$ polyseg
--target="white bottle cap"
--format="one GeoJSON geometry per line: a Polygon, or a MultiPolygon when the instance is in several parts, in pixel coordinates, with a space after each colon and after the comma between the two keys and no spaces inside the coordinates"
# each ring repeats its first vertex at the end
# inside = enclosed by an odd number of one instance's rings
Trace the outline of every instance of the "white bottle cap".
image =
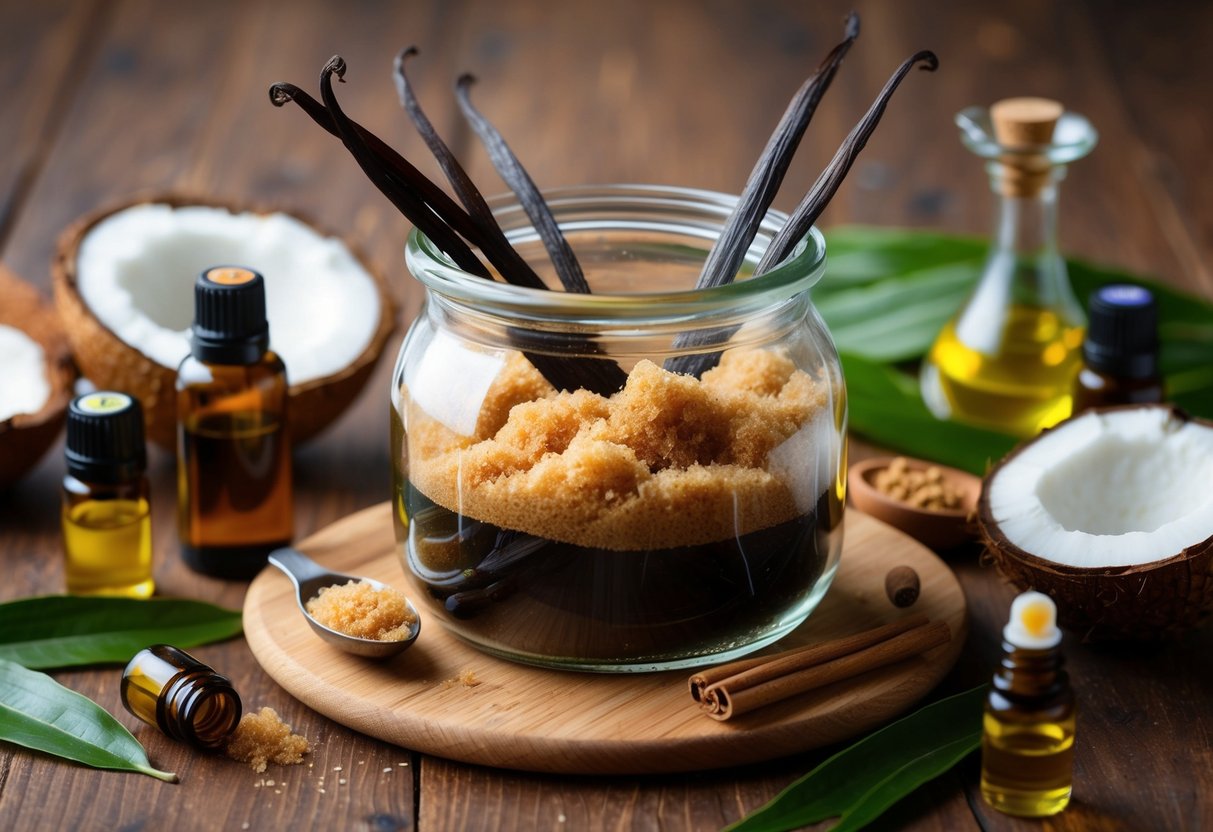
{"type": "Polygon", "coordinates": [[[1013,602],[1011,608],[1010,619],[1003,631],[1003,638],[1015,647],[1026,649],[1047,649],[1055,646],[1061,642],[1061,633],[1056,624],[1056,605],[1050,597],[1039,592],[1029,591],[1018,596],[1013,602]]]}

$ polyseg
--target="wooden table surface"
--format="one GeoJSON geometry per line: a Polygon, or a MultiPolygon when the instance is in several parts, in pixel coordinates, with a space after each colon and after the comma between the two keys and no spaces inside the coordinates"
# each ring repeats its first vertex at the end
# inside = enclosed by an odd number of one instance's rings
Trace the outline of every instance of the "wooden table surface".
{"type": "MultiPolygon", "coordinates": [[[[407,226],[334,142],[296,111],[271,108],[265,89],[279,79],[313,89],[323,61],[340,52],[351,66],[340,95],[347,110],[436,175],[436,169],[396,105],[389,67],[398,47],[415,42],[424,52],[411,69],[431,116],[488,192],[502,189],[456,114],[449,84],[462,69],[481,77],[476,101],[497,122],[541,186],[618,181],[662,182],[737,192],[790,94],[838,37],[845,2],[599,2],[487,0],[161,3],[154,0],[1,0],[0,34],[0,254],[12,269],[46,289],[55,236],[73,217],[145,188],[265,200],[308,213],[365,249],[397,287],[407,324],[421,301],[401,262],[407,226]]],[[[1065,251],[1152,275],[1206,296],[1213,295],[1213,178],[1208,175],[1213,4],[1192,2],[924,3],[858,1],[864,33],[825,100],[777,205],[790,208],[899,60],[921,47],[938,51],[941,71],[911,76],[822,223],[863,222],[984,233],[992,206],[981,164],[960,147],[951,118],[961,107],[1017,94],[1046,94],[1089,116],[1102,134],[1097,151],[1073,167],[1063,189],[1061,237],[1065,251]]],[[[273,768],[261,777],[243,766],[194,752],[131,720],[119,704],[117,669],[58,672],[59,681],[92,697],[134,730],[157,766],[179,772],[180,785],[82,768],[6,746],[0,747],[0,829],[640,829],[716,829],[760,805],[826,755],[824,751],[763,765],[688,776],[600,778],[542,776],[456,764],[370,740],[307,710],[266,677],[241,639],[195,651],[234,680],[248,706],[271,705],[314,742],[313,767],[273,768]]],[[[1163,648],[1092,648],[1067,638],[1066,649],[1081,704],[1074,803],[1044,829],[1213,829],[1213,633],[1208,629],[1163,648]]],[[[387,386],[398,335],[366,392],[334,427],[297,453],[297,533],[301,536],[388,496],[387,386]]],[[[56,447],[33,474],[0,498],[0,600],[62,590],[57,493],[63,447],[56,447]]],[[[995,814],[980,802],[975,757],[892,809],[878,827],[944,830],[1042,828],[995,814]]],[[[987,678],[997,654],[997,632],[1012,594],[972,552],[952,559],[971,604],[972,630],[963,658],[945,687],[953,690],[987,678]]],[[[178,560],[172,520],[173,459],[152,453],[157,586],[163,592],[239,607],[246,585],[198,577],[178,560]]]]}

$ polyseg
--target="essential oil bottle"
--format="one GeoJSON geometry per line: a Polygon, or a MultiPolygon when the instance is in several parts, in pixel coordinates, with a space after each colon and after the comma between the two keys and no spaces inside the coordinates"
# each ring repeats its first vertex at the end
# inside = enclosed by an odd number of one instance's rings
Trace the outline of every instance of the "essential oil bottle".
{"type": "Polygon", "coordinates": [[[142,650],[131,659],[124,671],[120,691],[122,702],[127,711],[142,721],[158,728],[173,739],[204,749],[219,749],[240,723],[242,707],[241,699],[229,680],[189,654],[173,646],[160,644],[142,650]]]}
{"type": "Polygon", "coordinates": [[[1143,287],[1129,284],[1112,284],[1099,288],[1089,299],[1089,326],[1083,346],[1083,365],[1076,378],[1074,389],[1074,410],[1076,414],[1088,408],[1126,404],[1158,403],[1164,401],[1164,385],[1159,370],[1159,345],[1156,302],[1151,292],[1143,287]]]}
{"type": "Polygon", "coordinates": [[[224,266],[205,270],[195,283],[195,312],[190,354],[181,362],[177,375],[179,533],[184,561],[197,572],[224,578],[249,579],[264,566],[269,552],[290,542],[293,532],[291,462],[287,431],[288,385],[283,361],[270,350],[263,276],[247,268],[224,266]]]}
{"type": "Polygon", "coordinates": [[[146,599],[153,593],[151,530],[143,417],[140,402],[123,393],[103,391],[79,396],[70,403],[67,419],[66,474],[63,481],[61,521],[64,541],[66,587],[69,594],[122,596],[146,599]]]}
{"type": "Polygon", "coordinates": [[[1010,619],[1003,632],[1003,659],[993,681],[984,710],[983,727],[981,792],[985,801],[1000,812],[1023,817],[1045,817],[1061,812],[1069,803],[1072,787],[1073,749],[1075,730],[1075,702],[1059,648],[1061,635],[1056,625],[1056,608],[1050,597],[1038,592],[1026,592],[1013,601],[1010,619]]]}

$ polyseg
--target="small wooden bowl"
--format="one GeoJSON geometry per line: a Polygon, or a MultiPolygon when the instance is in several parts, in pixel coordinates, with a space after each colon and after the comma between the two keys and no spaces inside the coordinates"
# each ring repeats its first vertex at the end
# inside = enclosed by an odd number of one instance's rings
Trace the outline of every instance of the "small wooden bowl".
{"type": "Polygon", "coordinates": [[[966,472],[918,459],[906,457],[909,470],[923,471],[930,467],[938,468],[947,482],[961,494],[962,508],[945,510],[919,508],[891,497],[879,491],[875,485],[876,475],[893,461],[893,457],[878,457],[859,462],[851,466],[848,472],[848,488],[851,498],[858,509],[908,534],[930,548],[940,550],[953,548],[976,538],[978,529],[969,519],[973,515],[981,492],[981,479],[966,472]]]}

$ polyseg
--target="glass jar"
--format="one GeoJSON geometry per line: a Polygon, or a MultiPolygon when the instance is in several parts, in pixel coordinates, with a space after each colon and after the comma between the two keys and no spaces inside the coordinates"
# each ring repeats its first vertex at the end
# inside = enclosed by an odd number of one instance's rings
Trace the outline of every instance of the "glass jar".
{"type": "MultiPolygon", "coordinates": [[[[404,571],[421,606],[459,637],[492,654],[533,664],[594,671],[642,671],[688,667],[731,659],[775,641],[797,627],[822,599],[838,567],[845,496],[845,394],[838,354],[809,294],[826,267],[824,240],[814,228],[782,265],[758,278],[744,279],[786,217],[773,212],[765,219],[738,281],[709,291],[693,289],[703,261],[736,201],[732,196],[670,187],[597,186],[552,191],[548,202],[586,273],[593,295],[531,289],[478,278],[459,269],[424,236],[414,231],[407,245],[408,270],[426,286],[426,302],[400,350],[391,389],[394,517],[404,571]],[[700,376],[666,371],[715,364],[700,376]]],[[[511,243],[549,285],[559,287],[537,235],[518,204],[498,200],[494,210],[511,243]]]]}

